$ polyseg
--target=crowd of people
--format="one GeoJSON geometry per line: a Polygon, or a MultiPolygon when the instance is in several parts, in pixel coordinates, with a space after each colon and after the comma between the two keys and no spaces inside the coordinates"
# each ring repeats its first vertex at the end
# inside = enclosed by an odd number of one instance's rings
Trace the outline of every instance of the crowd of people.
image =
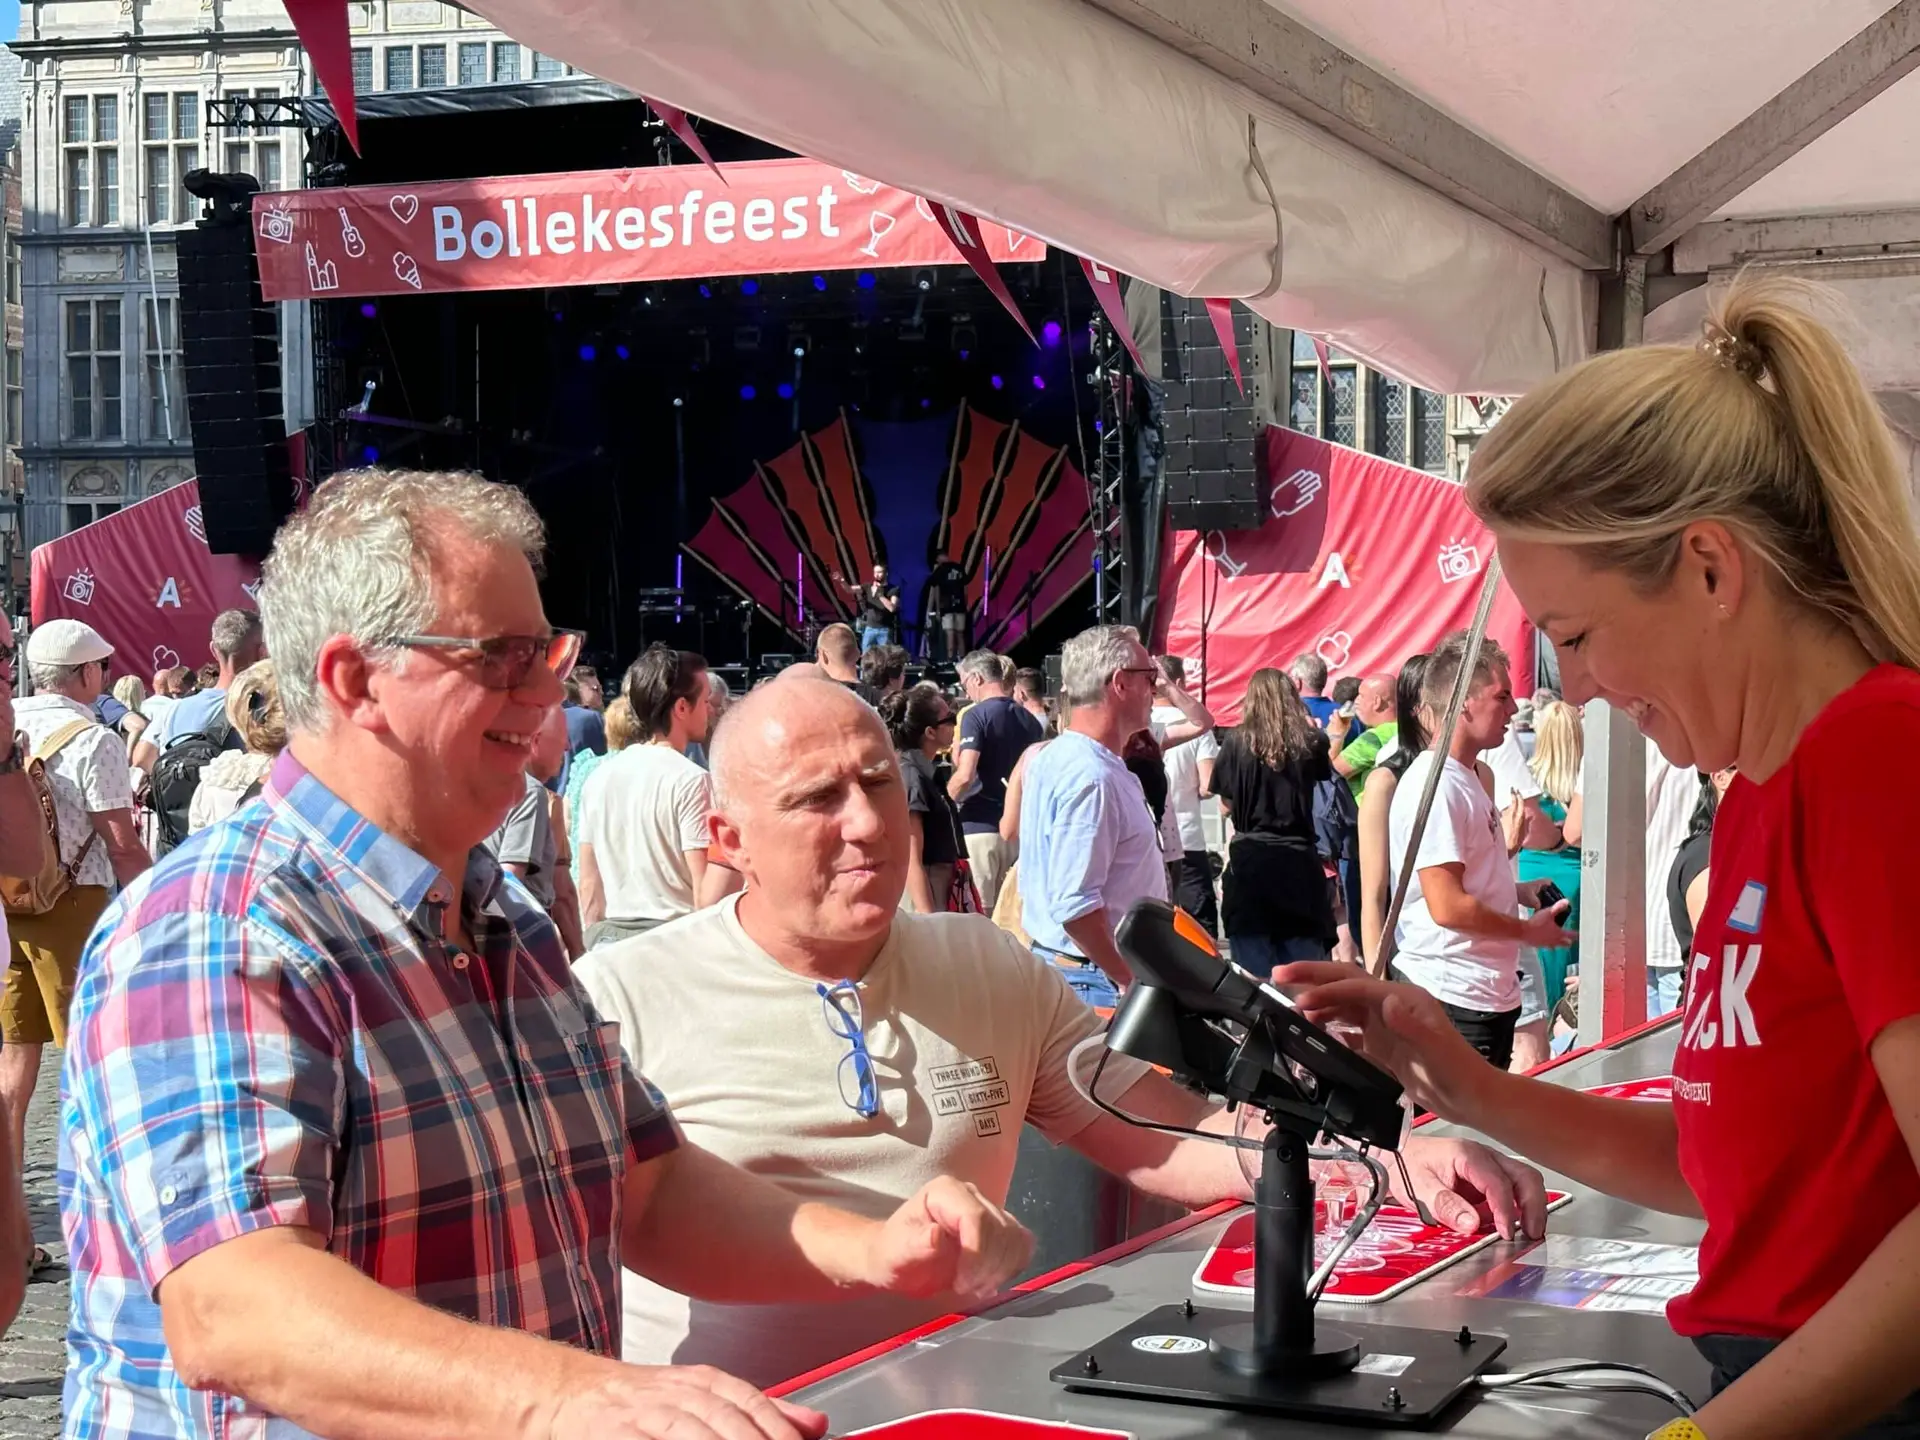
{"type": "MultiPolygon", "coordinates": [[[[25,647],[34,694],[4,703],[17,747],[0,771],[0,834],[17,843],[44,786],[54,878],[9,895],[0,1309],[14,1306],[32,1263],[16,1156],[41,1044],[63,1045],[62,1202],[73,1280],[67,1413],[89,1435],[214,1434],[240,1405],[319,1433],[497,1432],[500,1416],[548,1405],[567,1430],[641,1417],[643,1433],[817,1435],[821,1422],[757,1389],[1000,1286],[1026,1263],[1032,1239],[1005,1207],[1026,1123],[1150,1194],[1195,1207],[1249,1192],[1231,1148],[1121,1124],[1085,1098],[1086,1052],[1126,976],[1112,928],[1135,900],[1212,882],[1198,808],[1213,776],[1212,717],[1127,629],[1095,629],[1067,645],[1061,689],[985,650],[961,657],[956,687],[907,682],[905,656],[830,626],[814,656],[736,698],[697,654],[655,645],[633,661],[611,701],[578,662],[579,636],[547,626],[534,577],[540,525],[519,492],[469,476],[366,472],[335,477],[283,532],[266,564],[260,616],[222,615],[212,633],[212,684],[151,716],[134,744],[96,708],[111,679],[112,647],[83,623],[50,622],[25,647]],[[179,841],[141,827],[172,772],[193,779],[179,841]],[[952,1074],[992,1077],[978,1103],[946,1104],[952,1074]]],[[[1409,1154],[1413,1194],[1458,1228],[1540,1233],[1540,1176],[1472,1142],[1422,1139],[1409,1154]]],[[[1143,1066],[1113,1058],[1101,1082],[1129,1112],[1224,1137],[1234,1119],[1143,1066]]],[[[0,843],[0,866],[35,875],[38,855],[0,843]]]]}

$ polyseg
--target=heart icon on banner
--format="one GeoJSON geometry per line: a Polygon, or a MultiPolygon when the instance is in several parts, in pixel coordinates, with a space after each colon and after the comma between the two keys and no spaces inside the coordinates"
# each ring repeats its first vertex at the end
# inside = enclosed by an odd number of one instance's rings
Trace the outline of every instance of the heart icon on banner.
{"type": "Polygon", "coordinates": [[[415,259],[404,252],[396,252],[393,257],[393,267],[397,277],[412,288],[419,291],[422,287],[421,277],[415,259]]]}
{"type": "Polygon", "coordinates": [[[410,224],[418,214],[419,204],[417,196],[412,193],[392,196],[389,201],[389,210],[404,224],[410,224]]]}
{"type": "Polygon", "coordinates": [[[167,646],[161,645],[153,648],[152,657],[156,671],[176,668],[180,663],[180,659],[176,651],[167,646]]]}
{"type": "Polygon", "coordinates": [[[183,515],[183,521],[188,533],[203,544],[206,543],[206,536],[202,506],[196,505],[187,509],[183,515]]]}

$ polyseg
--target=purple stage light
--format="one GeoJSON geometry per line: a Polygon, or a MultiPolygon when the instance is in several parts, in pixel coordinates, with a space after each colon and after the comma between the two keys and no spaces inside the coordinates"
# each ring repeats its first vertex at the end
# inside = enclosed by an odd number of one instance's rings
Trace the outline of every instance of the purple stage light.
{"type": "Polygon", "coordinates": [[[1033,387],[1037,390],[1046,390],[1046,385],[1045,379],[1040,375],[1036,374],[1032,378],[1033,387]]]}
{"type": "Polygon", "coordinates": [[[778,396],[784,400],[789,400],[793,398],[794,392],[794,386],[790,383],[782,383],[778,388],[778,396]]]}
{"type": "Polygon", "coordinates": [[[616,357],[622,360],[626,360],[630,358],[631,353],[629,347],[624,344],[616,345],[616,357]]]}
{"type": "Polygon", "coordinates": [[[813,288],[817,291],[822,292],[826,291],[828,287],[828,283],[824,275],[817,274],[812,277],[813,288]]]}
{"type": "Polygon", "coordinates": [[[757,394],[756,388],[751,383],[740,387],[740,398],[746,401],[751,401],[755,399],[757,394]]]}
{"type": "Polygon", "coordinates": [[[581,361],[589,363],[595,361],[598,352],[593,344],[584,344],[579,347],[578,354],[581,361]]]}
{"type": "Polygon", "coordinates": [[[378,313],[378,309],[377,305],[371,302],[365,302],[360,307],[360,312],[364,318],[372,319],[376,317],[378,313]]]}
{"type": "Polygon", "coordinates": [[[740,288],[742,293],[750,296],[758,293],[759,288],[759,281],[749,278],[742,280],[740,288]]]}
{"type": "Polygon", "coordinates": [[[1062,336],[1062,328],[1058,322],[1048,320],[1043,327],[1042,334],[1043,342],[1049,346],[1057,346],[1062,336]]]}
{"type": "Polygon", "coordinates": [[[876,286],[876,277],[872,271],[860,271],[857,277],[857,283],[860,288],[870,290],[876,286]]]}
{"type": "Polygon", "coordinates": [[[1004,379],[1000,374],[995,374],[990,377],[990,383],[993,389],[998,390],[1002,389],[1004,385],[1004,379]]]}

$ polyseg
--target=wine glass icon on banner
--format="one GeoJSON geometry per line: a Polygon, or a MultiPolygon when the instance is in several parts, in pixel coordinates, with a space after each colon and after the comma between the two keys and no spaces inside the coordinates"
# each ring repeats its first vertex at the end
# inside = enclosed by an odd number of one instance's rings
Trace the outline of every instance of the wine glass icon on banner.
{"type": "Polygon", "coordinates": [[[897,224],[896,218],[890,213],[883,210],[873,210],[869,216],[870,242],[858,252],[872,259],[878,260],[878,244],[897,224]]]}

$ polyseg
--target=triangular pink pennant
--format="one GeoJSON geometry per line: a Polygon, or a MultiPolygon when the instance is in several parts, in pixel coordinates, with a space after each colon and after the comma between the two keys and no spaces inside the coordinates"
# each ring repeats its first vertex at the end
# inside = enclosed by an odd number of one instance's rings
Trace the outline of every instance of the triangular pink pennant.
{"type": "Polygon", "coordinates": [[[332,105],[346,138],[356,154],[360,153],[347,7],[343,0],[285,0],[285,7],[303,47],[312,58],[315,76],[332,105]]]}
{"type": "Polygon", "coordinates": [[[1311,337],[1322,380],[1330,390],[1334,384],[1330,362],[1330,348],[1326,340],[1320,337],[1311,337]]]}
{"type": "Polygon", "coordinates": [[[1136,367],[1145,368],[1127,317],[1117,273],[1085,257],[1080,257],[1080,264],[1109,322],[1124,344],[1136,367]]]}
{"type": "Polygon", "coordinates": [[[1234,329],[1230,299],[1208,298],[1204,303],[1241,394],[1245,395],[1246,389],[1234,329]]]}
{"type": "Polygon", "coordinates": [[[1033,331],[1011,295],[985,247],[977,217],[949,205],[934,203],[930,206],[936,222],[960,252],[967,263],[1019,324],[1029,340],[1038,343],[1033,331]]]}
{"type": "Polygon", "coordinates": [[[694,129],[685,111],[655,99],[646,99],[646,103],[677,138],[710,168],[724,186],[730,183],[719,170],[709,151],[694,129]]]}

